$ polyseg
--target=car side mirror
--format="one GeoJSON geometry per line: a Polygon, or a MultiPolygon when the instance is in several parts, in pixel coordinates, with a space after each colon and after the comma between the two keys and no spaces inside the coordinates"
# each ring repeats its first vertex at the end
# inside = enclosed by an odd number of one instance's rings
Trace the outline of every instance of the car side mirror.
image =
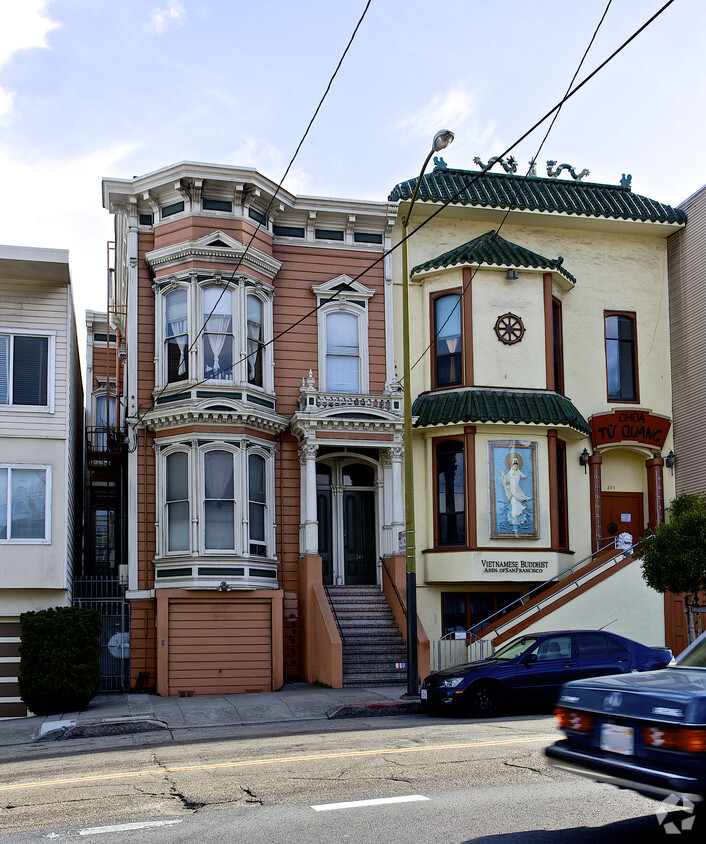
{"type": "Polygon", "coordinates": [[[523,658],[522,662],[527,666],[534,663],[538,662],[538,657],[536,653],[532,653],[523,658]]]}

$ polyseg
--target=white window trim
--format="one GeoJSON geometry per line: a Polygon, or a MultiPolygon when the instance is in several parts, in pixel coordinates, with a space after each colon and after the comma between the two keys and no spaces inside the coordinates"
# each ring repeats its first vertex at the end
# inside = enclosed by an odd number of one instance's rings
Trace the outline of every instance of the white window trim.
{"type": "Polygon", "coordinates": [[[339,312],[349,313],[357,317],[358,325],[359,396],[369,394],[369,354],[368,331],[368,309],[352,302],[336,300],[318,309],[318,351],[319,383],[321,392],[329,392],[327,372],[327,342],[326,321],[329,314],[339,312]]]}
{"type": "MultiPolygon", "coordinates": [[[[44,470],[46,474],[45,517],[45,537],[40,539],[23,538],[13,539],[0,539],[0,545],[50,545],[51,541],[52,479],[52,466],[40,464],[4,464],[0,464],[0,469],[19,470],[44,470]]],[[[7,522],[9,531],[11,520],[10,472],[8,474],[8,480],[7,499],[8,503],[7,522]]]]}
{"type": "Polygon", "coordinates": [[[190,446],[179,443],[163,449],[160,454],[158,464],[158,482],[157,486],[159,498],[157,542],[157,557],[167,558],[174,557],[179,558],[192,555],[194,551],[194,527],[195,519],[193,505],[192,489],[194,485],[193,450],[190,446]],[[187,453],[187,482],[190,526],[189,533],[189,549],[170,551],[168,540],[168,524],[166,490],[166,465],[167,457],[175,453],[187,453]]]}
{"type": "Polygon", "coordinates": [[[255,443],[250,442],[244,445],[244,471],[242,476],[243,494],[243,501],[248,503],[247,518],[243,518],[244,536],[244,549],[252,560],[270,560],[274,558],[275,540],[275,524],[273,507],[275,484],[274,464],[273,453],[255,443]],[[249,508],[250,501],[249,492],[249,457],[254,455],[262,457],[265,461],[265,479],[266,483],[265,506],[265,548],[266,552],[264,556],[250,553],[249,508]]]}
{"type": "MultiPolygon", "coordinates": [[[[0,411],[39,413],[55,413],[55,372],[56,350],[56,331],[35,330],[16,328],[4,328],[0,325],[0,335],[46,337],[48,341],[47,382],[47,405],[22,405],[10,403],[0,405],[0,411]]],[[[12,376],[12,371],[10,366],[10,381],[12,376]]]]}
{"type": "Polygon", "coordinates": [[[197,468],[198,486],[194,500],[198,502],[198,519],[199,523],[198,540],[199,556],[246,556],[244,552],[242,530],[238,529],[239,525],[246,525],[246,519],[243,507],[242,484],[239,480],[243,473],[241,448],[231,442],[213,441],[199,445],[197,450],[198,470],[197,468]],[[206,454],[212,451],[224,451],[231,454],[233,458],[233,484],[234,506],[233,525],[234,547],[222,549],[206,548],[205,475],[204,463],[206,454]],[[239,501],[239,491],[241,495],[239,501]]]}

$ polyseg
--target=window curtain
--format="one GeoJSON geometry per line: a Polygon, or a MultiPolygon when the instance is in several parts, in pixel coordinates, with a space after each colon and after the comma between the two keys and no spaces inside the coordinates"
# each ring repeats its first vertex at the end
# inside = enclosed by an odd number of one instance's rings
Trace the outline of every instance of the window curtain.
{"type": "Polygon", "coordinates": [[[261,301],[253,296],[247,296],[247,358],[248,382],[259,386],[263,385],[262,371],[263,315],[263,306],[261,301]]]}
{"type": "Polygon", "coordinates": [[[10,344],[10,335],[0,335],[0,404],[9,404],[9,366],[10,344]]]}
{"type": "Polygon", "coordinates": [[[206,319],[205,340],[210,352],[210,357],[206,349],[204,357],[204,377],[215,377],[224,380],[232,380],[232,295],[230,291],[226,291],[216,288],[206,288],[203,294],[204,315],[206,319]],[[226,341],[230,341],[228,359],[225,371],[221,372],[221,357],[226,341]]]}
{"type": "Polygon", "coordinates": [[[12,469],[11,474],[11,516],[10,539],[45,539],[46,509],[46,470],[12,469]]]}
{"type": "Polygon", "coordinates": [[[229,451],[213,450],[205,453],[204,457],[205,495],[205,549],[234,549],[234,479],[233,456],[229,451]]]}
{"type": "Polygon", "coordinates": [[[166,498],[167,520],[167,551],[188,551],[190,547],[189,530],[190,526],[188,492],[188,455],[183,452],[176,452],[168,456],[166,460],[166,498]]]}
{"type": "Polygon", "coordinates": [[[326,315],[326,343],[327,347],[326,364],[326,374],[327,380],[326,389],[332,392],[351,393],[359,393],[360,387],[359,343],[358,318],[352,314],[341,312],[336,312],[326,315]]]}
{"type": "Polygon", "coordinates": [[[177,369],[177,375],[181,376],[186,373],[186,350],[188,342],[187,297],[186,291],[178,290],[168,294],[166,298],[166,327],[167,343],[172,338],[176,343],[179,350],[179,359],[177,369]]]}

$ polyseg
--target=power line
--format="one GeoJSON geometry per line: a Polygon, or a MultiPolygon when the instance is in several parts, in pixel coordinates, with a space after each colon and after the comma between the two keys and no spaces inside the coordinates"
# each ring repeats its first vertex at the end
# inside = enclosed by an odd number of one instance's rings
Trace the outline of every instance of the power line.
{"type": "MultiPolygon", "coordinates": [[[[485,245],[479,257],[478,265],[471,273],[470,277],[464,286],[457,302],[449,313],[443,324],[439,327],[429,344],[411,366],[412,370],[420,363],[436,342],[443,329],[460,306],[464,295],[470,287],[483,261],[495,242],[511,211],[511,206],[509,205],[499,225],[492,231],[490,239],[485,245]]],[[[612,0],[609,0],[568,86],[564,97],[568,95],[582,67],[612,4],[612,0]]],[[[560,113],[565,100],[563,100],[556,111],[532,159],[528,170],[524,177],[525,181],[532,173],[537,160],[560,113]]],[[[508,186],[514,194],[515,186],[509,181],[508,186]]]]}
{"type": "MultiPolygon", "coordinates": [[[[497,157],[497,160],[504,158],[551,117],[560,111],[564,104],[576,94],[614,59],[667,9],[675,0],[668,1],[658,10],[576,86],[571,88],[561,99],[497,157]]],[[[439,207],[389,249],[384,251],[365,268],[352,278],[351,282],[357,281],[365,275],[439,215],[445,209],[489,171],[493,165],[488,163],[463,184],[458,190],[441,203],[439,207]]],[[[266,343],[259,345],[260,350],[271,345],[313,315],[323,306],[336,299],[340,295],[338,291],[328,299],[320,303],[296,321],[281,331],[266,343]]],[[[152,410],[158,398],[166,388],[166,384],[152,402],[150,407],[137,418],[136,425],[152,410]]],[[[231,365],[231,369],[251,356],[254,352],[242,357],[231,365]]],[[[245,254],[244,252],[232,275],[236,272],[245,254]]],[[[205,379],[192,386],[198,386],[212,379],[205,379]]],[[[363,15],[372,1],[369,0],[363,15]]]]}
{"type": "MultiPolygon", "coordinates": [[[[257,225],[243,251],[239,256],[236,264],[225,284],[222,291],[192,342],[184,353],[185,357],[192,350],[205,328],[239,269],[275,200],[278,195],[287,176],[304,143],[323,104],[363,22],[373,0],[367,0],[364,8],[321,98],[271,198],[261,219],[257,221],[257,225]]],[[[158,399],[167,387],[167,383],[153,399],[150,407],[139,416],[135,424],[139,424],[146,414],[154,408],[158,399]]],[[[237,364],[232,364],[230,369],[237,364]]],[[[248,359],[249,355],[243,359],[248,359]]]]}

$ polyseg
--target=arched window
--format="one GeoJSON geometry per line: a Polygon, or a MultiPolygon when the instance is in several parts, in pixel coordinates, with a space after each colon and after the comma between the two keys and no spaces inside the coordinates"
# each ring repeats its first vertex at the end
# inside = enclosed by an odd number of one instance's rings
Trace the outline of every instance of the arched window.
{"type": "Polygon", "coordinates": [[[247,377],[248,383],[258,386],[263,386],[264,328],[263,321],[264,309],[262,301],[257,296],[249,295],[247,299],[247,377]]]}
{"type": "Polygon", "coordinates": [[[214,379],[225,381],[233,381],[233,308],[231,291],[215,287],[208,287],[203,290],[203,310],[205,325],[203,337],[203,378],[214,379]]]}
{"type": "Polygon", "coordinates": [[[190,547],[189,487],[188,458],[187,452],[175,452],[168,455],[166,459],[166,488],[165,497],[167,552],[189,551],[190,547]]]}
{"type": "Polygon", "coordinates": [[[325,329],[326,339],[326,390],[333,392],[360,393],[360,356],[359,323],[358,317],[354,314],[342,311],[332,311],[325,315],[326,325],[325,329]]]}
{"type": "Polygon", "coordinates": [[[463,384],[462,358],[461,297],[457,294],[447,294],[434,299],[435,373],[435,387],[448,387],[463,384]]]}
{"type": "Polygon", "coordinates": [[[233,454],[229,451],[215,449],[204,452],[204,549],[209,550],[235,550],[235,529],[234,525],[235,509],[235,495],[233,454]]]}
{"type": "Polygon", "coordinates": [[[249,553],[265,557],[267,553],[266,530],[267,504],[267,489],[266,460],[259,454],[250,454],[248,458],[248,487],[249,509],[249,553]]]}
{"type": "Polygon", "coordinates": [[[165,298],[165,347],[167,378],[169,383],[188,379],[188,361],[187,357],[188,339],[188,317],[187,294],[186,290],[176,289],[167,294],[165,298]]]}

